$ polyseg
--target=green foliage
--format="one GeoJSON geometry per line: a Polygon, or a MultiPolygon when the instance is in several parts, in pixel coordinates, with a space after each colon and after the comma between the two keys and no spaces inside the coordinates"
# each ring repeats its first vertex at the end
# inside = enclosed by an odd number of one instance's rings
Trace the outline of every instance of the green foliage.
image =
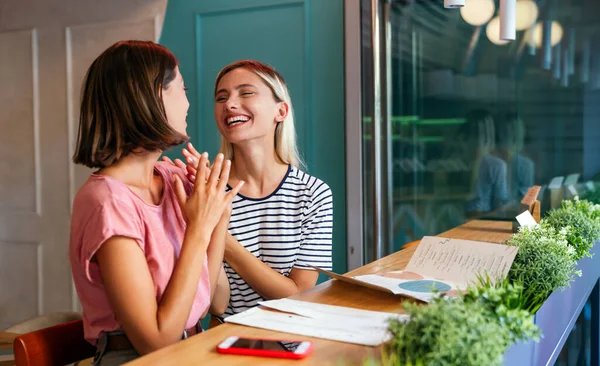
{"type": "Polygon", "coordinates": [[[407,323],[391,319],[389,328],[393,336],[393,340],[389,346],[389,351],[395,355],[396,365],[415,364],[434,365],[501,365],[503,355],[509,343],[510,337],[509,330],[501,325],[494,317],[490,317],[488,308],[484,304],[477,302],[465,302],[460,299],[448,299],[441,297],[425,306],[405,303],[404,307],[411,318],[407,323]]]}
{"type": "MultiPolygon", "coordinates": [[[[505,244],[520,247],[507,278],[493,283],[489,276],[479,277],[478,283],[467,288],[465,293],[451,300],[441,296],[425,306],[404,303],[405,310],[410,317],[408,323],[390,319],[389,330],[394,337],[383,352],[381,360],[368,359],[362,366],[397,366],[404,365],[416,366],[431,365],[435,366],[452,365],[499,365],[507,348],[518,341],[539,340],[540,330],[534,323],[534,314],[553,291],[567,287],[573,279],[573,275],[581,275],[576,266],[577,260],[589,255],[593,244],[600,239],[600,205],[576,198],[572,201],[564,201],[561,208],[550,212],[536,227],[523,228],[509,239],[505,244]]],[[[593,197],[593,202],[600,202],[600,191],[593,197]]]]}
{"type": "Polygon", "coordinates": [[[558,230],[562,228],[568,228],[566,234],[568,242],[575,250],[575,258],[578,260],[586,256],[590,256],[590,250],[595,242],[600,239],[600,205],[594,204],[586,200],[580,200],[576,198],[572,201],[563,200],[561,208],[549,212],[546,217],[542,220],[542,224],[546,224],[551,226],[558,230]]]}
{"type": "MultiPolygon", "coordinates": [[[[468,288],[464,294],[455,299],[439,298],[424,306],[407,303],[403,305],[411,318],[407,323],[391,319],[389,328],[393,336],[393,340],[387,347],[379,364],[384,366],[403,365],[497,365],[502,363],[502,356],[510,345],[518,341],[525,341],[532,338],[537,341],[540,336],[540,330],[534,323],[533,314],[522,308],[523,304],[522,300],[523,286],[519,284],[511,284],[507,279],[494,283],[487,277],[480,277],[477,284],[468,288]]],[[[375,365],[370,361],[365,365],[375,365]]]]}
{"type": "Polygon", "coordinates": [[[522,284],[524,289],[523,308],[530,310],[540,306],[553,291],[568,286],[572,280],[573,274],[582,275],[576,268],[575,251],[568,243],[566,236],[567,229],[557,230],[549,225],[541,224],[531,228],[523,228],[509,239],[506,244],[519,247],[517,254],[508,276],[509,282],[522,284]]]}
{"type": "Polygon", "coordinates": [[[506,327],[509,331],[509,344],[530,339],[539,340],[540,332],[539,328],[534,323],[534,314],[538,307],[531,310],[527,309],[522,284],[518,283],[512,284],[506,279],[493,283],[490,277],[486,275],[486,277],[479,277],[479,282],[474,286],[468,287],[463,297],[464,303],[474,303],[479,302],[486,308],[490,317],[495,319],[501,326],[506,327]]]}

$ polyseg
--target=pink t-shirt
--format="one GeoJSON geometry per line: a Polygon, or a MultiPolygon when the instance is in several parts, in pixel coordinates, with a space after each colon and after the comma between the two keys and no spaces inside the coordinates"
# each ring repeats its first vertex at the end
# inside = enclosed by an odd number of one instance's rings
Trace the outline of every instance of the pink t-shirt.
{"type": "MultiPolygon", "coordinates": [[[[70,249],[70,260],[75,285],[83,310],[84,333],[86,340],[93,344],[102,333],[122,328],[112,310],[103,284],[98,263],[90,261],[103,243],[113,236],[122,236],[134,239],[143,251],[155,286],[156,301],[160,302],[171,276],[183,242],[186,225],[177,201],[172,180],[173,174],[178,174],[186,185],[186,192],[190,193],[191,187],[181,170],[167,163],[157,162],[154,169],[163,177],[164,186],[160,205],[149,205],[123,183],[116,179],[100,175],[91,175],[78,191],[74,199],[71,226],[70,249]]],[[[195,298],[185,328],[193,327],[210,304],[210,287],[207,263],[205,259],[195,298]]]]}

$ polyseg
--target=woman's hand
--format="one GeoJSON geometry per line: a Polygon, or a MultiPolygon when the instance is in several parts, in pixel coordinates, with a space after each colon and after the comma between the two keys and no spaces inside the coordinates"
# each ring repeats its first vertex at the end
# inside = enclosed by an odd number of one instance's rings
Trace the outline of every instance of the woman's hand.
{"type": "Polygon", "coordinates": [[[191,143],[188,143],[187,148],[182,149],[182,153],[184,156],[187,163],[187,168],[188,178],[193,185],[195,181],[197,173],[197,169],[194,168],[202,155],[195,149],[191,143]]]}
{"type": "Polygon", "coordinates": [[[225,161],[222,154],[218,155],[213,165],[210,169],[202,169],[199,167],[208,167],[209,162],[207,153],[204,153],[196,163],[196,169],[199,173],[190,196],[186,197],[183,183],[178,175],[174,175],[175,190],[179,204],[188,224],[188,230],[192,230],[208,243],[215,228],[224,215],[227,217],[226,213],[233,199],[237,194],[244,183],[242,181],[230,191],[226,193],[226,185],[228,180],[231,164],[229,160],[225,161]],[[211,172],[207,175],[207,171],[211,172]]]}
{"type": "MultiPolygon", "coordinates": [[[[190,183],[194,184],[196,179],[198,162],[200,161],[201,155],[193,146],[189,141],[186,148],[182,149],[183,154],[187,163],[188,164],[184,163],[181,159],[176,159],[173,161],[169,158],[165,156],[162,157],[162,160],[171,164],[183,170],[188,179],[190,183]]],[[[210,168],[207,164],[204,168],[207,172],[206,176],[210,176],[210,168]]]]}

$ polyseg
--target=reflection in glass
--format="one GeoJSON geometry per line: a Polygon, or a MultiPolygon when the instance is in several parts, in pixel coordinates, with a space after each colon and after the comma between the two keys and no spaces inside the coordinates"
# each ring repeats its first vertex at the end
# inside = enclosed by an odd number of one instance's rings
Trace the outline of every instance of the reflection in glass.
{"type": "Polygon", "coordinates": [[[469,197],[465,209],[468,216],[478,216],[498,208],[508,201],[507,182],[507,165],[505,161],[491,154],[495,149],[495,127],[493,118],[487,110],[473,110],[467,115],[466,123],[461,126],[456,137],[457,155],[462,161],[467,162],[468,170],[467,184],[469,197]]]}
{"type": "Polygon", "coordinates": [[[361,0],[362,58],[362,97],[363,209],[366,259],[372,258],[374,177],[376,169],[373,165],[373,88],[378,84],[388,100],[389,120],[384,116],[379,127],[383,129],[391,125],[391,137],[380,143],[383,147],[391,143],[391,164],[383,164],[384,175],[391,173],[391,209],[382,216],[381,225],[391,228],[389,242],[384,243],[386,254],[426,235],[436,235],[474,218],[513,219],[522,197],[533,184],[542,186],[542,208],[550,209],[570,191],[561,184],[551,185],[553,178],[578,174],[585,181],[600,173],[600,102],[600,16],[600,2],[583,1],[551,2],[520,0],[520,8],[530,6],[530,11],[519,15],[519,29],[516,40],[500,46],[487,39],[486,28],[499,15],[497,6],[487,23],[465,17],[459,9],[445,9],[436,2],[413,0],[378,1],[381,6],[379,47],[382,57],[379,82],[375,82],[373,49],[371,1],[361,0]],[[550,53],[534,48],[542,45],[542,25],[548,23],[550,53]],[[548,59],[551,66],[547,71],[541,68],[541,59],[558,54],[548,59]],[[560,79],[552,78],[554,65],[560,73],[560,79]]]}
{"type": "Polygon", "coordinates": [[[508,201],[520,201],[527,192],[530,187],[534,185],[535,168],[535,164],[531,159],[524,155],[525,131],[525,127],[523,122],[516,114],[505,114],[497,119],[496,124],[496,148],[494,153],[508,165],[508,201]]]}

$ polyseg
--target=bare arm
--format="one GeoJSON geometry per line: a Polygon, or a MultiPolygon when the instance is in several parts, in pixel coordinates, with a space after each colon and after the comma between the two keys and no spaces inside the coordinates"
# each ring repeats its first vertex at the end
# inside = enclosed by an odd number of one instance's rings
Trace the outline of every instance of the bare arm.
{"type": "MultiPolygon", "coordinates": [[[[195,297],[210,239],[224,212],[241,186],[237,186],[228,193],[224,192],[230,167],[229,161],[221,171],[223,157],[219,156],[212,168],[210,178],[206,179],[204,170],[200,174],[202,183],[194,185],[192,193],[187,199],[181,180],[175,176],[177,198],[185,214],[188,225],[184,238],[181,251],[168,284],[160,302],[157,302],[154,285],[144,253],[133,239],[115,236],[106,241],[95,255],[100,267],[102,280],[114,313],[134,347],[141,354],[149,353],[179,340],[185,327],[195,297]]],[[[198,164],[208,164],[208,156],[204,154],[198,164]]]]}
{"type": "Polygon", "coordinates": [[[231,207],[228,207],[226,211],[223,215],[213,233],[208,250],[208,265],[210,278],[211,300],[211,306],[202,316],[203,319],[212,307],[213,302],[216,296],[221,303],[222,301],[229,302],[229,287],[227,282],[227,289],[226,294],[222,282],[221,276],[227,276],[223,273],[223,256],[225,244],[225,240],[229,223],[231,212],[231,207]]]}
{"type": "Polygon", "coordinates": [[[228,233],[226,238],[225,259],[230,266],[261,296],[266,299],[275,299],[288,297],[297,293],[314,287],[318,278],[318,273],[313,270],[306,270],[294,268],[288,277],[282,275],[257,258],[242,246],[232,235],[228,233]]]}
{"type": "Polygon", "coordinates": [[[186,235],[180,256],[175,266],[173,274],[160,303],[157,303],[154,285],[144,254],[133,239],[121,237],[113,237],[103,244],[96,255],[109,300],[119,322],[137,351],[141,354],[146,354],[180,340],[194,299],[206,253],[207,241],[190,231],[186,235]]]}
{"type": "MultiPolygon", "coordinates": [[[[212,241],[217,245],[221,245],[221,262],[219,262],[219,272],[218,276],[213,276],[211,269],[211,305],[207,311],[214,315],[220,316],[224,313],[228,305],[230,297],[230,288],[227,276],[222,266],[223,255],[222,250],[225,244],[225,235],[227,232],[228,225],[231,214],[231,207],[228,207],[227,218],[221,227],[215,230],[216,235],[211,239],[211,247],[213,246],[212,241]],[[216,279],[216,283],[212,283],[212,279],[216,279]]],[[[163,161],[167,162],[181,169],[186,175],[190,183],[194,184],[196,179],[197,172],[195,166],[197,161],[201,156],[192,145],[190,142],[187,147],[194,152],[194,156],[196,160],[191,161],[187,166],[179,159],[172,160],[167,157],[163,157],[163,161]]],[[[187,156],[191,156],[187,149],[183,149],[187,156]]],[[[209,261],[211,261],[210,252],[209,254],[209,261]]],[[[206,313],[201,316],[204,318],[206,313]]]]}
{"type": "Polygon", "coordinates": [[[223,267],[221,267],[216,288],[215,294],[209,309],[209,312],[214,315],[219,316],[223,315],[229,303],[230,297],[230,287],[228,279],[223,267]]]}

